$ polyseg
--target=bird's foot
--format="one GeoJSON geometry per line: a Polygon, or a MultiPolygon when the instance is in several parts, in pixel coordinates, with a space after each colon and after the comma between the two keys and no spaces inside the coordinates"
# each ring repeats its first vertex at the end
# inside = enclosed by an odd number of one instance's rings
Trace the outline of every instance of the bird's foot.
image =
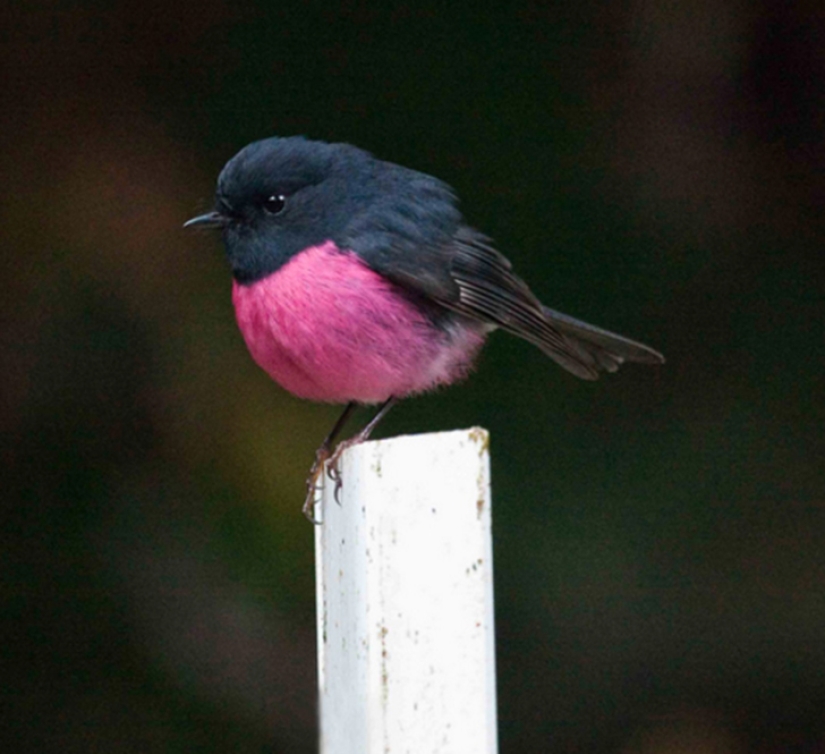
{"type": "Polygon", "coordinates": [[[340,466],[340,459],[344,451],[368,439],[369,434],[362,431],[353,437],[339,442],[334,451],[331,455],[326,465],[327,476],[334,482],[334,498],[337,504],[341,504],[340,497],[343,481],[340,466]]]}
{"type": "Polygon", "coordinates": [[[345,422],[357,405],[353,402],[349,403],[339,419],[316,453],[316,458],[307,481],[307,496],[302,510],[304,514],[312,523],[317,524],[322,522],[314,517],[314,508],[316,500],[316,494],[321,486],[319,482],[323,479],[323,473],[325,468],[328,476],[335,483],[334,496],[336,503],[340,505],[340,492],[342,488],[342,476],[339,464],[340,459],[344,451],[367,440],[376,426],[397,401],[396,397],[390,397],[382,405],[367,425],[356,435],[339,443],[333,452],[331,448],[332,443],[345,422]]]}
{"type": "Polygon", "coordinates": [[[316,457],[306,481],[307,489],[307,495],[302,510],[304,514],[311,523],[318,525],[322,522],[314,516],[314,509],[316,500],[316,496],[322,485],[321,484],[325,464],[330,457],[330,450],[329,445],[325,443],[316,452],[316,457]]]}

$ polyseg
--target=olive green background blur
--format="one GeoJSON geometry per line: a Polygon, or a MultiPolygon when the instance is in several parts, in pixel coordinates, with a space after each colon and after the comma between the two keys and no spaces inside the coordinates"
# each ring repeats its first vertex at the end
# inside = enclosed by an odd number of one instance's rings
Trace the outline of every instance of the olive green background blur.
{"type": "Polygon", "coordinates": [[[823,374],[825,367],[825,141],[825,24],[820,4],[723,0],[515,3],[490,10],[475,2],[392,4],[207,0],[192,2],[6,2],[0,18],[3,291],[0,300],[2,463],[2,752],[314,752],[316,745],[312,528],[300,513],[307,467],[339,408],[304,403],[286,394],[253,364],[234,325],[228,272],[217,237],[181,230],[184,220],[210,208],[215,179],[224,162],[250,140],[278,134],[347,141],[453,184],[469,221],[492,236],[546,304],[651,344],[669,357],[664,368],[629,367],[593,385],[575,380],[527,344],[497,333],[468,384],[401,404],[382,427],[381,436],[483,425],[492,433],[501,750],[505,752],[825,752],[825,488],[823,374]]]}

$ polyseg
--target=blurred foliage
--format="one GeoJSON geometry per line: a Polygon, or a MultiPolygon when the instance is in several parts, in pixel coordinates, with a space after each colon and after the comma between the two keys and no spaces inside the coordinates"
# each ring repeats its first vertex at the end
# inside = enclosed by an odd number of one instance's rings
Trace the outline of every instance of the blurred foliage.
{"type": "Polygon", "coordinates": [[[494,237],[547,304],[653,344],[670,359],[663,369],[629,368],[594,385],[575,381],[525,343],[494,336],[468,384],[402,405],[383,425],[384,435],[484,424],[493,438],[500,727],[502,752],[815,752],[825,746],[825,468],[823,457],[825,342],[825,141],[825,19],[814,3],[522,3],[481,10],[477,4],[264,3],[205,0],[198,4],[35,0],[2,8],[1,225],[7,262],[0,316],[4,493],[2,545],[4,751],[308,752],[315,749],[312,529],[299,513],[306,468],[338,409],[302,403],[283,393],[250,361],[233,323],[227,271],[215,238],[181,231],[182,221],[209,207],[217,171],[245,142],[276,133],[353,142],[383,157],[440,176],[457,188],[470,221],[494,237]]]}

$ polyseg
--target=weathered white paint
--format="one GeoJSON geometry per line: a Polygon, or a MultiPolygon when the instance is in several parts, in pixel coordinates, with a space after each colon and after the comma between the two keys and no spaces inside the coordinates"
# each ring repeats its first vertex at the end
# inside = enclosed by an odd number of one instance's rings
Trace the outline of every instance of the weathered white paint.
{"type": "Polygon", "coordinates": [[[328,480],[315,514],[322,522],[316,529],[316,544],[321,754],[494,754],[497,750],[492,561],[488,437],[484,429],[475,429],[370,442],[348,449],[341,458],[342,485],[340,506],[333,499],[333,484],[328,480]]]}

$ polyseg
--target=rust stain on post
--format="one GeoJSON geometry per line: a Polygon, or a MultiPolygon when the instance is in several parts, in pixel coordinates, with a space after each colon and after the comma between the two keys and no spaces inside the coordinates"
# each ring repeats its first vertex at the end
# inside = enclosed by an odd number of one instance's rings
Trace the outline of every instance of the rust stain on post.
{"type": "Polygon", "coordinates": [[[488,432],[484,429],[479,427],[474,427],[469,430],[469,438],[475,443],[479,444],[479,455],[482,455],[489,450],[490,437],[488,432]]]}

